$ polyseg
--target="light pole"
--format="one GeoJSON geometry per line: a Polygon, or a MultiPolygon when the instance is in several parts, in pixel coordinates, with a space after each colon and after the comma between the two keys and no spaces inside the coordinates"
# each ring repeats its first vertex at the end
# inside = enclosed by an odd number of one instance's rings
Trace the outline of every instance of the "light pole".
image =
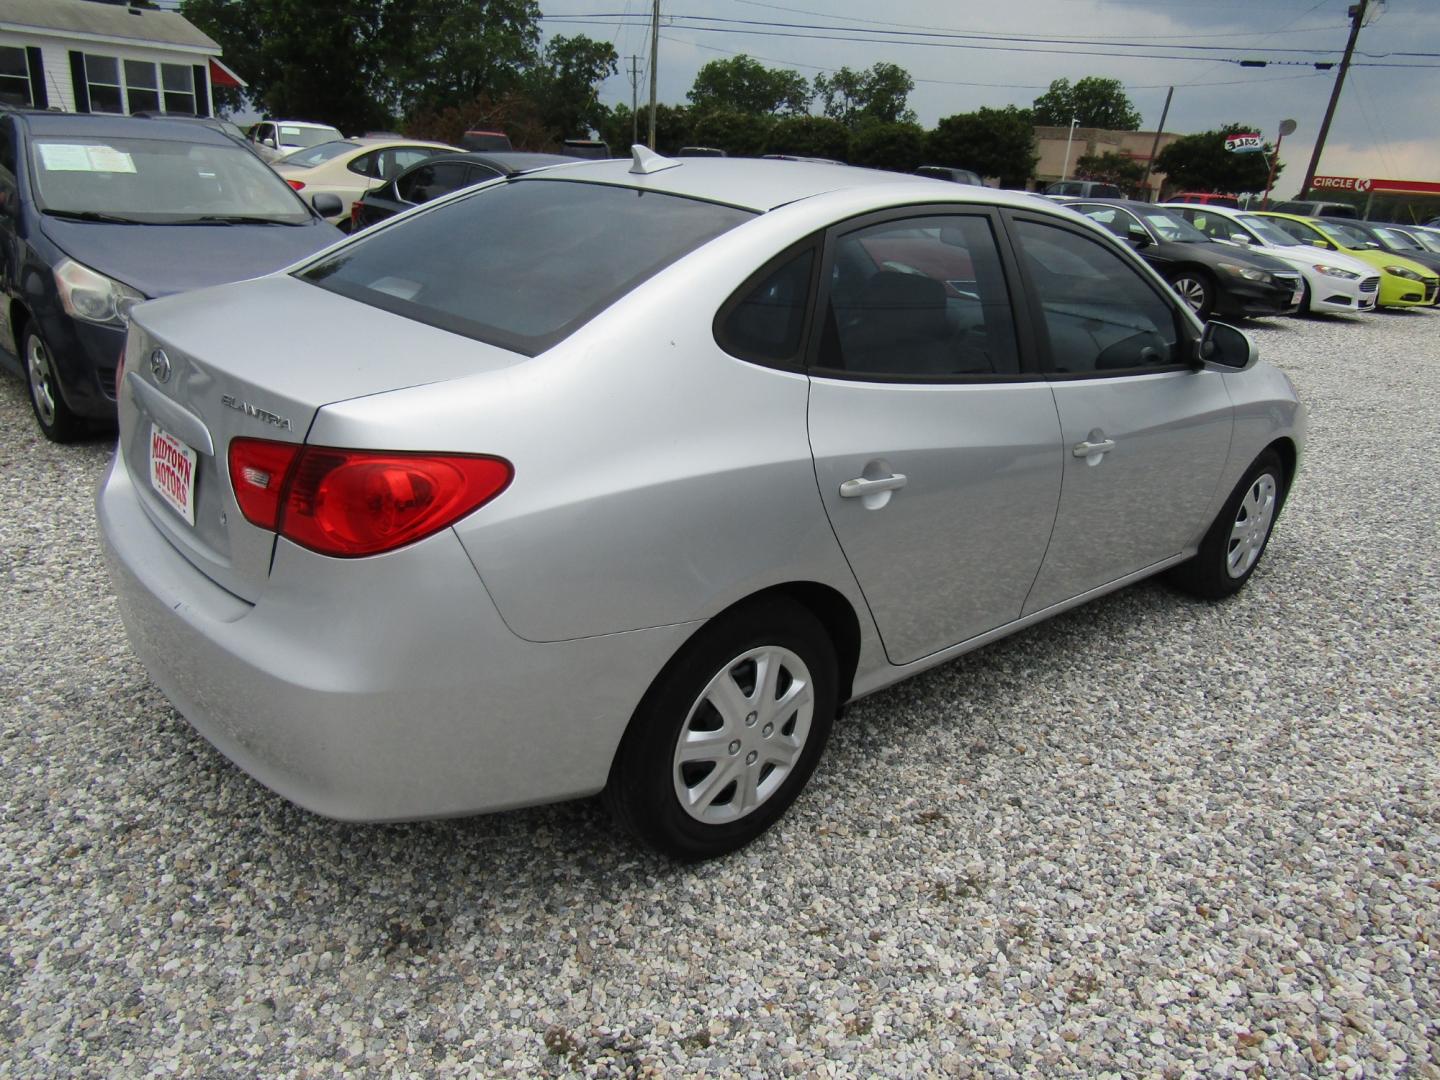
{"type": "Polygon", "coordinates": [[[1078,124],[1078,119],[1072,117],[1068,134],[1064,162],[1062,168],[1061,181],[1068,179],[1068,169],[1070,160],[1071,150],[1074,132],[1078,124]]]}

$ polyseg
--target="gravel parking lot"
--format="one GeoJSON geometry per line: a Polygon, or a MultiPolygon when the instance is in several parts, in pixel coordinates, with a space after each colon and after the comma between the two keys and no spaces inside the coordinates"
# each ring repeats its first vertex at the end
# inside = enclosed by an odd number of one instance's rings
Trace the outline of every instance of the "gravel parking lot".
{"type": "Polygon", "coordinates": [[[1286,368],[1311,410],[1309,460],[1250,588],[1228,604],[1198,605],[1155,583],[1132,588],[859,703],[848,712],[810,789],[779,827],[735,858],[686,869],[663,863],[618,837],[594,802],[464,820],[388,827],[338,825],[293,808],[233,768],[169,707],[128,651],[98,552],[91,494],[111,451],[105,442],[58,448],[38,438],[18,379],[0,378],[0,1022],[0,1072],[17,1076],[551,1075],[1440,1076],[1440,700],[1440,468],[1440,313],[1418,312],[1351,320],[1277,321],[1252,327],[1265,355],[1286,368]]]}

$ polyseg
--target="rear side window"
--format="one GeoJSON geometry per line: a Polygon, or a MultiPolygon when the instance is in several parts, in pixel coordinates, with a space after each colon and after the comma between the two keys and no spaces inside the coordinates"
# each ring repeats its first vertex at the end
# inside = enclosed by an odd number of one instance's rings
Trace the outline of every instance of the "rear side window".
{"type": "Polygon", "coordinates": [[[746,286],[721,315],[717,333],[720,344],[732,355],[762,363],[795,361],[801,346],[815,254],[812,247],[790,257],[764,275],[757,284],[746,286]]]}
{"type": "Polygon", "coordinates": [[[531,356],[553,346],[655,273],[712,239],[753,217],[753,212],[684,197],[606,185],[539,179],[511,181],[435,207],[395,227],[368,235],[298,274],[302,280],[396,314],[531,356]]]}

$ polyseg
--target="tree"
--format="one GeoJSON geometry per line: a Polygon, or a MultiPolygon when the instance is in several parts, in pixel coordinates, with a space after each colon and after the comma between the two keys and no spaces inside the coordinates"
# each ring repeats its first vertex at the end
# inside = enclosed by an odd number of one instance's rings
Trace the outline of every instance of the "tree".
{"type": "Polygon", "coordinates": [[[1048,90],[1033,102],[1036,125],[1069,127],[1072,119],[1079,121],[1079,126],[1107,130],[1131,131],[1138,130],[1142,119],[1140,113],[1134,109],[1119,80],[1090,76],[1081,79],[1072,86],[1066,78],[1053,80],[1048,90]]]}
{"type": "Polygon", "coordinates": [[[864,123],[852,136],[850,150],[850,162],[856,165],[899,172],[912,173],[921,164],[925,154],[925,132],[918,124],[877,122],[864,123]]]}
{"type": "Polygon", "coordinates": [[[1083,154],[1077,161],[1073,175],[1075,179],[1107,182],[1128,191],[1134,191],[1145,178],[1145,168],[1143,164],[1124,154],[1112,152],[1097,155],[1083,154]]]}
{"type": "Polygon", "coordinates": [[[525,90],[536,104],[543,122],[561,139],[576,136],[585,137],[602,123],[609,113],[597,98],[599,84],[618,71],[618,54],[609,42],[595,41],[583,35],[573,37],[557,36],[548,41],[539,61],[525,77],[525,90]]]}
{"type": "Polygon", "coordinates": [[[857,71],[844,66],[831,76],[817,75],[814,81],[814,93],[821,98],[824,115],[852,128],[863,119],[887,122],[915,122],[916,114],[908,106],[908,97],[914,86],[914,81],[907,71],[895,64],[881,61],[866,71],[857,71]]]}
{"type": "Polygon", "coordinates": [[[813,94],[805,77],[794,71],[769,68],[742,53],[730,59],[709,61],[700,69],[687,96],[696,113],[720,109],[760,115],[802,115],[807,114],[813,94]]]}
{"type": "Polygon", "coordinates": [[[774,123],[765,146],[765,153],[826,158],[841,161],[848,161],[850,134],[845,125],[831,118],[807,116],[782,119],[774,123]]]}
{"type": "Polygon", "coordinates": [[[1033,119],[1030,111],[1008,106],[1001,109],[984,108],[972,113],[952,115],[941,120],[926,137],[926,155],[930,163],[970,169],[984,176],[998,177],[1003,187],[1022,188],[1031,177],[1038,158],[1034,148],[1033,119]]]}
{"type": "Polygon", "coordinates": [[[464,0],[182,0],[181,14],[220,44],[227,61],[249,84],[249,100],[270,114],[329,122],[348,132],[392,125],[395,118],[421,110],[437,112],[486,98],[497,100],[519,87],[524,71],[535,64],[540,10],[536,0],[487,0],[481,8],[464,0]]]}
{"type": "MultiPolygon", "coordinates": [[[[607,116],[598,126],[601,136],[610,147],[612,152],[620,156],[628,156],[630,147],[636,142],[643,145],[647,143],[649,119],[648,105],[642,105],[634,118],[639,122],[632,126],[632,112],[629,105],[621,103],[610,109],[607,116]]],[[[684,107],[657,103],[657,151],[665,155],[672,155],[682,146],[689,145],[692,122],[691,111],[684,107]]]]}
{"type": "MultiPolygon", "coordinates": [[[[1268,173],[1267,155],[1274,155],[1274,147],[1267,143],[1264,152],[1233,153],[1225,150],[1224,141],[1227,135],[1261,130],[1253,126],[1232,123],[1220,129],[1182,137],[1161,150],[1154,163],[1154,170],[1166,175],[1166,189],[1222,192],[1227,193],[1260,192],[1265,189],[1268,173]]],[[[1279,164],[1276,176],[1284,168],[1279,164]]]]}
{"type": "Polygon", "coordinates": [[[776,122],[766,116],[723,109],[716,109],[696,117],[691,130],[692,144],[722,149],[732,156],[758,156],[764,152],[771,128],[776,122]]]}

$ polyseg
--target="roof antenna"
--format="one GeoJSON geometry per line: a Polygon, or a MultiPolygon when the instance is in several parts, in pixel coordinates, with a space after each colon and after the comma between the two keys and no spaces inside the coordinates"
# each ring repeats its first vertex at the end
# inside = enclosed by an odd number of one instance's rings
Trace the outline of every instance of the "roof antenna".
{"type": "Polygon", "coordinates": [[[632,165],[628,171],[632,174],[647,175],[682,165],[683,161],[673,160],[665,157],[640,144],[634,144],[632,148],[632,165]]]}

